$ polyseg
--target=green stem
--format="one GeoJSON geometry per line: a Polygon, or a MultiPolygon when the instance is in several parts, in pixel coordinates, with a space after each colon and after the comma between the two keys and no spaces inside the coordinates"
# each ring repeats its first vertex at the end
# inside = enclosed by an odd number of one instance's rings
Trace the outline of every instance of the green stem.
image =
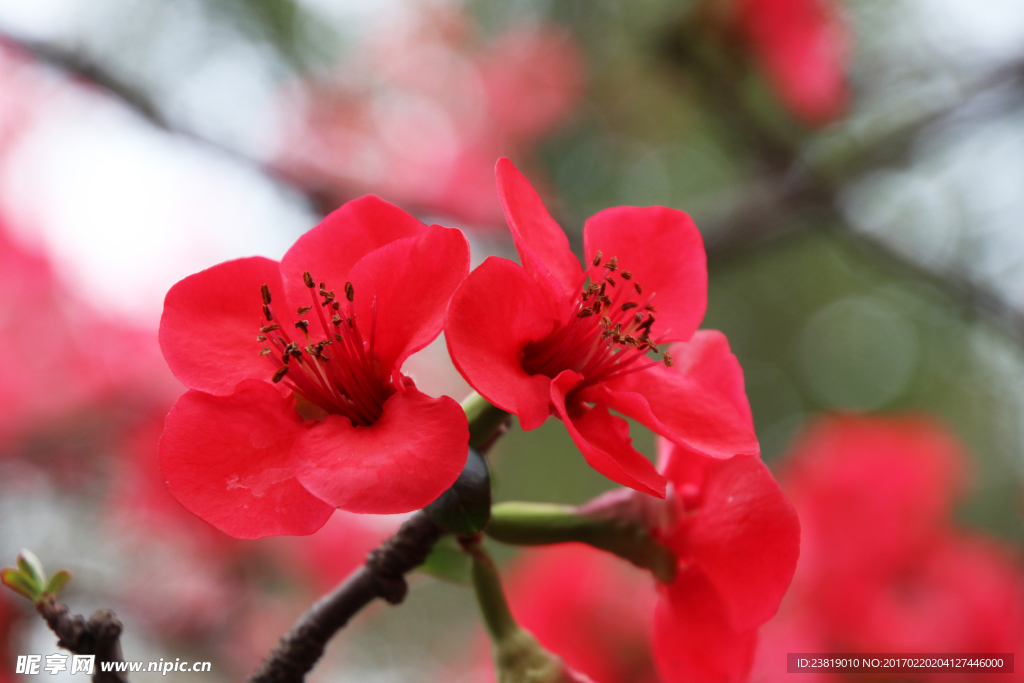
{"type": "Polygon", "coordinates": [[[491,404],[477,392],[472,392],[461,404],[469,423],[470,438],[469,443],[470,447],[484,452],[499,435],[509,416],[508,412],[496,407],[491,404]]]}
{"type": "Polygon", "coordinates": [[[492,507],[491,520],[485,534],[500,542],[515,545],[544,545],[571,542],[580,542],[616,555],[642,568],[650,570],[661,582],[668,583],[673,580],[678,564],[674,553],[655,539],[643,518],[630,503],[630,497],[585,511],[571,506],[518,502],[501,503],[492,507]]]}
{"type": "Polygon", "coordinates": [[[493,641],[499,643],[513,636],[520,631],[511,613],[497,568],[485,549],[478,543],[466,548],[473,560],[472,575],[476,595],[486,627],[493,641]]]}

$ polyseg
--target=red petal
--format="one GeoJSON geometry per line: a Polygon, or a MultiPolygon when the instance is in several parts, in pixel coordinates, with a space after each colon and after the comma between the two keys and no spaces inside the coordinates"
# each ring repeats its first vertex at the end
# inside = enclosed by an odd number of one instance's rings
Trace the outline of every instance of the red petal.
{"type": "Polygon", "coordinates": [[[692,455],[688,456],[708,460],[699,510],[688,535],[690,551],[723,600],[735,629],[741,631],[754,628],[768,621],[775,613],[792,580],[799,554],[800,526],[794,507],[787,499],[764,463],[758,457],[742,456],[726,460],[714,460],[692,455]]]}
{"type": "Polygon", "coordinates": [[[670,348],[676,370],[683,374],[694,378],[706,386],[715,389],[730,401],[738,413],[743,417],[750,429],[755,429],[748,398],[745,389],[743,371],[736,357],[732,353],[727,339],[724,334],[716,330],[698,330],[690,341],[675,344],[670,348]]]}
{"type": "Polygon", "coordinates": [[[695,379],[663,366],[655,366],[646,370],[615,379],[587,390],[583,400],[605,403],[611,408],[640,422],[654,431],[678,444],[689,447],[710,457],[727,458],[737,455],[756,455],[760,453],[757,439],[746,418],[742,416],[725,396],[695,379]]]}
{"type": "Polygon", "coordinates": [[[258,354],[264,345],[256,340],[260,327],[268,323],[262,315],[261,285],[267,284],[275,298],[272,303],[276,313],[287,309],[283,294],[278,263],[262,257],[252,257],[225,262],[185,278],[174,285],[166,294],[159,334],[161,348],[171,370],[180,381],[190,388],[220,395],[230,394],[240,382],[246,379],[269,380],[275,368],[258,354]]]}
{"type": "Polygon", "coordinates": [[[312,495],[297,482],[291,462],[291,448],[303,428],[292,399],[283,399],[274,386],[264,382],[246,380],[230,395],[221,397],[191,389],[180,397],[168,416],[160,444],[161,470],[171,494],[188,510],[227,534],[239,538],[258,538],[266,536],[311,534],[325,524],[334,509],[312,495]]]}
{"type": "Polygon", "coordinates": [[[662,593],[656,606],[653,631],[653,647],[655,660],[663,683],[692,683],[696,682],[739,683],[746,681],[752,665],[757,639],[756,629],[738,632],[731,627],[726,609],[715,589],[699,569],[692,567],[681,571],[670,585],[662,587],[662,593]]]}
{"type": "Polygon", "coordinates": [[[559,299],[566,295],[573,294],[583,284],[583,271],[577,258],[571,251],[567,237],[559,225],[553,220],[539,196],[529,182],[508,159],[502,158],[497,162],[496,173],[499,196],[523,266],[531,276],[560,294],[559,299]]]}
{"type": "Polygon", "coordinates": [[[581,374],[568,370],[559,374],[551,383],[551,401],[557,413],[566,425],[571,437],[589,464],[603,475],[624,486],[661,498],[665,497],[666,481],[647,458],[633,448],[628,425],[625,419],[612,415],[603,404],[588,409],[579,416],[571,417],[566,409],[566,395],[583,379],[581,374]]]}
{"type": "Polygon", "coordinates": [[[289,301],[295,306],[311,305],[310,296],[303,280],[303,272],[309,271],[317,284],[325,282],[328,290],[334,290],[340,299],[343,295],[342,290],[352,268],[360,259],[371,251],[396,240],[416,236],[426,228],[423,223],[399,208],[373,195],[368,195],[347,203],[327,216],[322,222],[301,236],[282,258],[281,269],[289,301]]]}
{"type": "Polygon", "coordinates": [[[385,403],[382,416],[371,426],[354,427],[347,418],[333,415],[302,434],[296,442],[293,452],[298,478],[310,492],[340,508],[352,512],[386,514],[414,511],[431,503],[455,481],[465,465],[468,449],[468,425],[464,412],[457,402],[448,397],[432,398],[409,386],[393,394],[385,403]]]}
{"type": "Polygon", "coordinates": [[[433,225],[416,237],[397,240],[369,253],[352,268],[349,277],[355,289],[355,310],[364,339],[368,341],[376,304],[375,350],[383,374],[390,375],[391,369],[400,367],[405,358],[429,344],[441,332],[450,297],[470,272],[469,245],[464,235],[459,230],[433,225]]]}
{"type": "Polygon", "coordinates": [[[491,403],[518,416],[524,430],[533,430],[549,417],[550,379],[542,375],[528,375],[522,366],[523,349],[528,342],[541,340],[553,330],[556,312],[550,300],[539,285],[518,265],[505,259],[490,257],[472,272],[452,297],[445,329],[445,337],[452,360],[467,382],[491,403]]]}
{"type": "Polygon", "coordinates": [[[644,295],[655,294],[652,303],[657,309],[657,323],[654,328],[658,341],[688,341],[703,319],[707,301],[707,281],[706,258],[702,238],[691,218],[684,212],[663,207],[614,207],[600,212],[587,220],[584,230],[584,247],[588,263],[600,250],[605,260],[616,257],[620,269],[630,271],[634,281],[642,285],[644,295]]]}

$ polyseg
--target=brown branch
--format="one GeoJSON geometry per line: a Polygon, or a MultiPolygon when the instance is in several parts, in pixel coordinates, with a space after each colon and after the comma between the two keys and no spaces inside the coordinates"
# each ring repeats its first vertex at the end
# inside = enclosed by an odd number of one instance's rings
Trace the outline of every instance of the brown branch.
{"type": "Polygon", "coordinates": [[[444,532],[421,511],[411,516],[392,537],[369,555],[365,563],[330,593],[323,597],[307,610],[248,680],[248,683],[300,683],[321,657],[327,642],[361,610],[376,599],[382,598],[392,605],[402,603],[407,593],[406,574],[424,562],[431,549],[444,532]]]}
{"type": "Polygon", "coordinates": [[[31,59],[56,69],[71,78],[94,88],[121,103],[154,127],[202,146],[214,153],[225,156],[242,165],[248,167],[305,197],[312,207],[324,214],[337,207],[326,202],[323,193],[312,187],[307,187],[270,165],[261,163],[249,156],[185,128],[176,125],[167,119],[145,90],[121,78],[81,50],[68,49],[51,43],[24,39],[0,29],[0,43],[19,51],[31,59]]]}
{"type": "Polygon", "coordinates": [[[37,610],[49,627],[58,637],[58,646],[75,654],[96,656],[92,679],[94,683],[127,683],[128,679],[122,672],[103,672],[101,664],[105,662],[123,662],[120,641],[120,637],[123,627],[113,611],[106,609],[96,611],[87,621],[82,615],[71,615],[68,607],[60,602],[55,595],[45,594],[36,605],[37,610]]]}

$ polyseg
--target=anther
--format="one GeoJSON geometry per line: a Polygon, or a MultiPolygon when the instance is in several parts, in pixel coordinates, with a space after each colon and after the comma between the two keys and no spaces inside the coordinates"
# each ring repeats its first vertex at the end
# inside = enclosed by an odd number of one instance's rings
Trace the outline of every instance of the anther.
{"type": "Polygon", "coordinates": [[[622,271],[620,274],[623,279],[625,280],[629,280],[633,277],[630,271],[622,271]]]}
{"type": "Polygon", "coordinates": [[[306,286],[311,289],[315,287],[314,281],[309,271],[305,271],[303,274],[303,279],[306,286]]]}
{"type": "Polygon", "coordinates": [[[606,275],[605,280],[605,281],[612,286],[616,286],[616,281],[611,277],[606,275]]]}
{"type": "Polygon", "coordinates": [[[263,356],[264,355],[268,355],[272,353],[270,349],[265,347],[264,348],[260,350],[259,355],[263,356]]]}
{"type": "Polygon", "coordinates": [[[268,333],[279,329],[280,325],[276,323],[272,323],[268,325],[260,328],[260,333],[268,333]]]}
{"type": "Polygon", "coordinates": [[[276,370],[271,380],[275,383],[279,383],[285,376],[289,370],[289,366],[285,365],[276,370]]]}
{"type": "Polygon", "coordinates": [[[256,340],[259,342],[263,342],[267,339],[266,335],[260,334],[258,334],[256,340]]]}
{"type": "Polygon", "coordinates": [[[652,304],[648,304],[645,306],[645,310],[646,310],[653,313],[657,312],[655,308],[652,304]]]}
{"type": "Polygon", "coordinates": [[[300,315],[303,315],[307,313],[311,310],[312,306],[302,306],[297,309],[297,313],[300,315]]]}
{"type": "Polygon", "coordinates": [[[593,304],[593,313],[596,314],[600,314],[602,305],[601,301],[598,301],[593,304]]]}
{"type": "Polygon", "coordinates": [[[625,311],[638,307],[640,305],[636,302],[630,301],[622,304],[621,309],[625,311]]]}
{"type": "Polygon", "coordinates": [[[331,303],[331,307],[335,310],[341,309],[340,308],[340,302],[335,301],[331,303]]]}
{"type": "Polygon", "coordinates": [[[261,287],[261,291],[262,299],[264,304],[271,304],[271,294],[269,288],[267,284],[263,284],[261,287]]]}
{"type": "Polygon", "coordinates": [[[611,321],[609,317],[605,316],[603,316],[601,320],[601,324],[606,327],[611,325],[611,321]]]}
{"type": "Polygon", "coordinates": [[[594,314],[594,309],[586,307],[580,310],[577,314],[577,318],[582,318],[590,316],[594,314]]]}
{"type": "Polygon", "coordinates": [[[346,299],[350,302],[354,301],[354,286],[350,281],[345,283],[345,287],[344,288],[346,299]]]}
{"type": "Polygon", "coordinates": [[[595,266],[600,266],[601,263],[602,253],[601,251],[598,251],[591,263],[595,266]]]}
{"type": "Polygon", "coordinates": [[[617,269],[617,257],[613,257],[603,266],[613,272],[617,269]]]}
{"type": "Polygon", "coordinates": [[[338,314],[334,314],[331,319],[334,326],[339,326],[343,323],[343,318],[339,315],[338,314]]]}
{"type": "Polygon", "coordinates": [[[666,351],[663,357],[664,364],[668,367],[673,367],[673,361],[670,352],[666,351]]]}
{"type": "Polygon", "coordinates": [[[642,294],[642,288],[639,282],[634,282],[634,286],[638,294],[642,294]]]}
{"type": "Polygon", "coordinates": [[[297,328],[301,328],[304,332],[308,331],[309,323],[307,320],[301,320],[297,322],[293,325],[297,328]]]}
{"type": "Polygon", "coordinates": [[[263,307],[263,312],[267,321],[274,320],[270,309],[268,305],[264,304],[263,307]]]}

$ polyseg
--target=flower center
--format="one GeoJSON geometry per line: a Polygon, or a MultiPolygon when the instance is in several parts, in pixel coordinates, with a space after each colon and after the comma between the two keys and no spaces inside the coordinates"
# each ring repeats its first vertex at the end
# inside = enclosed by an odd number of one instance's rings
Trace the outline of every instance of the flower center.
{"type": "MultiPolygon", "coordinates": [[[[381,377],[379,363],[374,351],[377,313],[375,299],[368,341],[364,340],[354,310],[354,288],[351,282],[345,282],[346,315],[342,314],[342,303],[336,300],[334,291],[328,291],[322,281],[317,291],[312,275],[307,271],[303,276],[313,304],[297,308],[300,318],[315,309],[322,336],[319,340],[311,340],[310,321],[303,318],[293,324],[301,333],[304,345],[293,339],[271,307],[271,292],[267,284],[262,285],[263,313],[267,322],[260,330],[257,340],[265,344],[260,353],[274,366],[273,383],[283,383],[299,396],[327,413],[347,416],[355,426],[373,424],[382,415],[384,402],[394,391],[388,378],[381,377]]],[[[313,335],[319,337],[314,323],[313,335]]]]}
{"type": "MultiPolygon", "coordinates": [[[[658,354],[660,338],[652,338],[656,309],[651,303],[654,293],[644,296],[642,285],[633,279],[630,271],[618,271],[618,259],[614,256],[602,264],[602,255],[599,251],[585,272],[583,285],[568,320],[543,340],[527,344],[524,350],[523,367],[529,374],[541,374],[554,378],[562,371],[572,370],[584,376],[578,388],[652,367],[662,361],[654,361],[637,364],[650,350],[658,354]]],[[[663,363],[672,366],[671,354],[664,352],[663,363]]]]}

